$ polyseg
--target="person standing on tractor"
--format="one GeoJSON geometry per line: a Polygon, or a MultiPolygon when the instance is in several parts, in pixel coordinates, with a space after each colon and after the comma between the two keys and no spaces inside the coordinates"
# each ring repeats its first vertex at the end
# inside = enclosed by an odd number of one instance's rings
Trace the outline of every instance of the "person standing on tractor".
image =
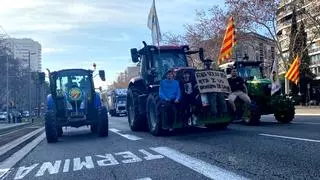
{"type": "Polygon", "coordinates": [[[238,97],[239,98],[247,105],[249,105],[251,104],[251,100],[249,96],[248,95],[248,91],[243,79],[242,77],[237,76],[237,71],[234,67],[231,71],[231,77],[229,78],[228,79],[229,84],[232,92],[229,94],[228,99],[232,109],[235,114],[236,110],[235,101],[238,97]]]}
{"type": "Polygon", "coordinates": [[[181,86],[183,90],[182,93],[181,103],[181,107],[183,114],[185,120],[187,120],[186,125],[188,122],[190,126],[191,125],[192,111],[193,106],[195,106],[196,102],[196,98],[197,90],[195,82],[192,82],[190,78],[191,74],[189,73],[191,72],[185,71],[183,73],[183,79],[181,82],[181,86]]]}
{"type": "Polygon", "coordinates": [[[177,118],[177,104],[179,103],[181,95],[179,83],[178,81],[174,79],[174,74],[172,70],[168,70],[166,75],[166,79],[162,80],[161,80],[160,84],[159,93],[160,98],[162,102],[161,104],[164,106],[164,109],[167,114],[169,116],[173,114],[175,118],[171,118],[169,119],[173,119],[177,118]],[[168,113],[168,111],[172,111],[172,113],[168,113]]]}
{"type": "Polygon", "coordinates": [[[172,70],[168,70],[166,77],[168,78],[165,78],[167,79],[161,80],[160,84],[159,93],[160,99],[163,101],[170,102],[179,103],[181,95],[179,84],[179,82],[178,81],[174,79],[174,74],[172,70]]]}

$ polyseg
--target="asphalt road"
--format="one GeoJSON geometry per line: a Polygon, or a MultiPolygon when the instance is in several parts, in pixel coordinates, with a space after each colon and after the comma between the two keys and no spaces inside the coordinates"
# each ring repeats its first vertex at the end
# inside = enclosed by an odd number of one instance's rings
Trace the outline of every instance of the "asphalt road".
{"type": "Polygon", "coordinates": [[[108,138],[98,138],[85,127],[76,129],[68,128],[59,142],[54,144],[49,144],[44,140],[12,169],[4,179],[22,179],[29,180],[46,179],[59,180],[68,179],[72,180],[99,179],[123,179],[130,180],[141,179],[145,180],[166,179],[181,179],[185,180],[206,179],[308,179],[320,179],[320,117],[306,116],[297,116],[293,124],[280,124],[274,121],[272,116],[263,116],[263,123],[259,126],[252,127],[239,124],[232,124],[225,130],[213,131],[203,128],[194,128],[186,132],[181,131],[164,137],[154,137],[150,134],[145,132],[130,132],[126,117],[110,117],[110,132],[108,138]]]}

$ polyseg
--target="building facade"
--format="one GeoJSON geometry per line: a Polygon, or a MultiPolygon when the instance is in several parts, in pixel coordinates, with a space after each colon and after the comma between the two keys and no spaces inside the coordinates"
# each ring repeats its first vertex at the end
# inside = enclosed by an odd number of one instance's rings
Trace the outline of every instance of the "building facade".
{"type": "Polygon", "coordinates": [[[24,67],[28,69],[29,64],[29,60],[30,58],[30,63],[31,71],[35,71],[38,72],[42,70],[42,56],[41,52],[42,52],[41,48],[41,44],[38,42],[28,38],[19,39],[13,38],[7,40],[11,47],[11,50],[14,56],[14,58],[21,60],[24,67]]]}
{"type": "Polygon", "coordinates": [[[320,81],[320,35],[319,24],[313,22],[311,18],[315,18],[319,20],[320,16],[320,0],[282,0],[278,8],[277,17],[277,35],[280,41],[282,52],[285,58],[289,58],[289,48],[291,27],[293,7],[294,2],[296,4],[297,18],[298,27],[299,27],[299,23],[304,22],[308,40],[308,45],[310,44],[308,51],[310,56],[311,62],[310,68],[313,73],[317,75],[316,79],[320,81]]]}

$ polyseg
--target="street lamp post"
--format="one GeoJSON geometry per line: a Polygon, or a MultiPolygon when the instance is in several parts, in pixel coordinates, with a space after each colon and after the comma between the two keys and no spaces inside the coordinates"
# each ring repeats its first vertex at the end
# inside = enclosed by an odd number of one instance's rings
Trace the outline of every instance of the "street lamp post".
{"type": "Polygon", "coordinates": [[[28,62],[29,76],[29,115],[31,115],[31,53],[32,52],[28,51],[28,62]]]}
{"type": "Polygon", "coordinates": [[[7,117],[7,121],[9,121],[9,106],[8,108],[9,104],[9,72],[8,74],[9,68],[9,59],[7,53],[6,56],[6,61],[7,65],[6,70],[6,93],[7,91],[6,98],[6,107],[7,117]]]}

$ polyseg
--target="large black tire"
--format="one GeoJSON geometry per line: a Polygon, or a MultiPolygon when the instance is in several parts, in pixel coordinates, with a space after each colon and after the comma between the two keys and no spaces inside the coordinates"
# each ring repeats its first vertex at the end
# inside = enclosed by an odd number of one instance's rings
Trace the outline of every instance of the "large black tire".
{"type": "Polygon", "coordinates": [[[48,111],[45,115],[45,130],[47,142],[50,143],[57,142],[58,140],[58,133],[56,120],[56,116],[54,111],[48,111]]]}
{"type": "Polygon", "coordinates": [[[158,93],[153,93],[149,95],[147,101],[147,117],[149,132],[155,136],[159,136],[163,134],[162,124],[161,111],[161,102],[158,93]]]}
{"type": "Polygon", "coordinates": [[[90,131],[93,133],[97,133],[97,125],[93,124],[91,125],[90,126],[90,131]]]}
{"type": "Polygon", "coordinates": [[[142,94],[142,90],[136,87],[132,87],[128,89],[127,94],[127,106],[128,120],[129,126],[132,131],[142,131],[146,129],[147,125],[146,120],[146,116],[140,114],[139,107],[138,97],[142,94]]]}
{"type": "Polygon", "coordinates": [[[294,119],[295,115],[295,109],[293,108],[289,108],[285,111],[275,112],[274,115],[276,120],[281,123],[289,123],[294,119]]]}
{"type": "Polygon", "coordinates": [[[248,116],[248,117],[243,119],[243,123],[247,125],[259,125],[260,123],[261,115],[261,111],[259,106],[256,102],[252,101],[249,107],[248,116]]]}
{"type": "Polygon", "coordinates": [[[108,136],[108,118],[107,111],[105,107],[101,107],[98,111],[98,119],[97,132],[99,137],[104,137],[108,136]]]}
{"type": "Polygon", "coordinates": [[[59,127],[57,127],[58,137],[62,137],[63,133],[63,130],[61,126],[59,127]]]}

